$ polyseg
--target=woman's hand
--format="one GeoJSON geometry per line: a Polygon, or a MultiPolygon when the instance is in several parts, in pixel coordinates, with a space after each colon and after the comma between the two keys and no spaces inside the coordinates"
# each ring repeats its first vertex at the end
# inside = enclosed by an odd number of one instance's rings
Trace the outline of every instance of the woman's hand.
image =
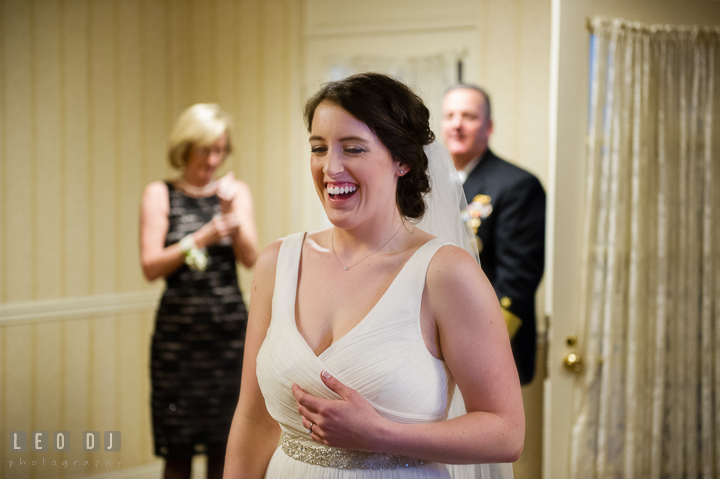
{"type": "Polygon", "coordinates": [[[320,378],[328,388],[340,396],[340,400],[334,400],[319,398],[306,392],[296,384],[292,384],[292,392],[296,399],[299,413],[301,414],[304,427],[312,431],[311,438],[315,441],[329,446],[357,450],[362,450],[374,452],[382,452],[377,450],[378,443],[377,439],[382,433],[386,420],[379,415],[368,401],[355,390],[344,385],[327,371],[323,371],[320,378]]]}
{"type": "Polygon", "coordinates": [[[218,180],[216,193],[218,197],[222,213],[225,214],[232,211],[232,204],[239,190],[238,182],[235,179],[234,172],[228,172],[227,174],[218,180]]]}
{"type": "Polygon", "coordinates": [[[237,214],[233,211],[230,211],[219,216],[214,217],[211,223],[213,223],[216,230],[221,239],[239,233],[241,225],[237,214]]]}
{"type": "Polygon", "coordinates": [[[235,179],[234,172],[230,172],[218,180],[216,193],[219,199],[221,215],[214,218],[194,234],[194,238],[198,247],[202,248],[219,242],[225,239],[230,238],[236,259],[249,269],[253,266],[257,258],[257,235],[254,218],[252,197],[248,186],[243,182],[235,179]]]}
{"type": "Polygon", "coordinates": [[[194,238],[199,248],[203,248],[217,243],[230,236],[239,232],[240,227],[240,223],[235,213],[231,211],[227,213],[213,217],[213,219],[204,225],[194,234],[194,238]]]}

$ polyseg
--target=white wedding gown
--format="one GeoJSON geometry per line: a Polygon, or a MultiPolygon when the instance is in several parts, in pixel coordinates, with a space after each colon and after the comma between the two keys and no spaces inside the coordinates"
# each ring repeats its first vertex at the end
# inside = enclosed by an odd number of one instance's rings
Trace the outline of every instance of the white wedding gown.
{"type": "Polygon", "coordinates": [[[267,469],[266,478],[323,479],[408,479],[466,477],[498,478],[507,476],[481,475],[486,466],[452,466],[387,454],[377,454],[326,447],[311,440],[302,423],[290,386],[295,382],[312,395],[330,399],[338,399],[337,395],[328,389],[320,379],[321,371],[326,370],[347,386],[354,389],[367,399],[381,416],[400,423],[425,423],[445,421],[455,388],[454,380],[444,362],[431,355],[422,337],[419,318],[421,300],[428,264],[438,249],[447,243],[439,239],[433,239],[422,246],[414,253],[370,312],[350,331],[317,357],[297,329],[295,315],[298,270],[305,233],[296,233],[284,239],[279,252],[273,298],[271,323],[257,357],[257,377],[269,413],[282,427],[282,440],[267,469]]]}

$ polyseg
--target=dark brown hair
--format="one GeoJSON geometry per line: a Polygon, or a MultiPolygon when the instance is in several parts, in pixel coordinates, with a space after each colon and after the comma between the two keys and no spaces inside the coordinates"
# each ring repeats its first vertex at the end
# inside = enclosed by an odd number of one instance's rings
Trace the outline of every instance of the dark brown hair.
{"type": "Polygon", "coordinates": [[[304,114],[307,130],[311,131],[314,114],[318,106],[324,101],[328,101],[342,108],[369,127],[391,154],[393,159],[409,167],[409,171],[398,179],[396,202],[401,215],[411,219],[420,219],[423,215],[426,207],[423,196],[430,191],[428,172],[428,160],[423,147],[433,142],[436,137],[429,127],[429,111],[420,98],[406,85],[386,75],[375,73],[360,73],[341,80],[326,83],[306,102],[304,114]]]}

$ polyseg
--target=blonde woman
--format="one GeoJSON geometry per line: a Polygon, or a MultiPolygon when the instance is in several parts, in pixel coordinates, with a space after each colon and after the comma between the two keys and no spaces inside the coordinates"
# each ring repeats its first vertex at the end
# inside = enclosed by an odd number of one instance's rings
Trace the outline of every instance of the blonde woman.
{"type": "Polygon", "coordinates": [[[214,179],[214,174],[233,150],[228,117],[217,104],[196,104],[181,114],[172,131],[169,143],[169,159],[172,166],[180,170],[180,177],[172,181],[156,181],[146,187],[142,202],[140,238],[142,267],[145,277],[151,281],[164,276],[167,285],[157,312],[151,352],[152,410],[155,454],[166,458],[165,478],[190,478],[192,454],[202,452],[208,454],[208,478],[222,477],[226,441],[239,391],[247,315],[238,283],[236,261],[252,268],[257,256],[257,236],[249,187],[230,173],[219,179],[214,179]]]}

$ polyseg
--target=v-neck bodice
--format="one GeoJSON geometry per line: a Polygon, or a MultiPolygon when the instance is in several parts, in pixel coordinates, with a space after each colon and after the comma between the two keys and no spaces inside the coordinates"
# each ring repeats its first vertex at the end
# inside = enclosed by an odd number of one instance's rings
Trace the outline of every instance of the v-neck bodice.
{"type": "Polygon", "coordinates": [[[346,385],[358,391],[384,417],[400,423],[424,423],[444,420],[455,388],[454,380],[443,361],[434,357],[428,350],[422,336],[419,313],[428,265],[435,254],[445,243],[436,238],[421,246],[408,260],[372,309],[357,325],[317,356],[299,332],[295,320],[295,304],[299,266],[304,234],[299,232],[284,239],[278,256],[270,326],[257,358],[257,377],[269,412],[280,424],[284,432],[297,440],[312,443],[304,428],[290,386],[296,383],[313,395],[330,399],[339,398],[321,382],[320,373],[327,370],[346,385]]]}
{"type": "MultiPolygon", "coordinates": [[[[407,278],[406,274],[418,273],[417,271],[413,271],[412,264],[414,256],[421,253],[427,243],[418,248],[406,261],[402,266],[389,285],[379,298],[361,320],[357,323],[348,331],[339,338],[335,339],[328,347],[316,356],[322,358],[328,351],[337,347],[342,347],[342,343],[346,341],[352,341],[352,337],[356,334],[356,330],[361,330],[365,328],[365,323],[372,323],[377,315],[376,311],[382,311],[384,301],[388,301],[396,296],[395,290],[402,287],[402,283],[406,281],[412,281],[412,278],[407,278]]],[[[297,333],[306,344],[307,340],[301,334],[297,325],[297,318],[296,313],[300,258],[298,256],[298,264],[297,273],[295,277],[295,288],[291,303],[293,306],[293,318],[297,333]]],[[[300,248],[300,255],[302,255],[302,245],[304,242],[305,235],[303,235],[300,248]]],[[[422,276],[424,285],[425,276],[423,272],[422,276]]],[[[443,242],[439,242],[441,247],[443,242]]]]}

